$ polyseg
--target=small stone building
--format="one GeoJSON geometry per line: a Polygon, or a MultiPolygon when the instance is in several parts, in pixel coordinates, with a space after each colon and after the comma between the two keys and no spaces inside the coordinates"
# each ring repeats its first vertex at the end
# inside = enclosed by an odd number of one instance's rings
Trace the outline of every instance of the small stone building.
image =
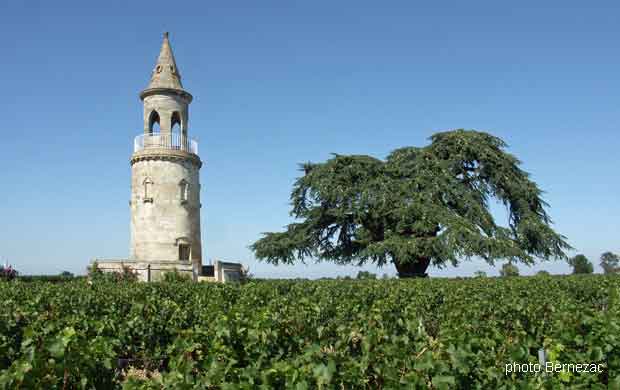
{"type": "Polygon", "coordinates": [[[198,279],[199,281],[214,282],[220,282],[222,283],[232,281],[240,281],[246,272],[246,269],[239,263],[224,262],[222,261],[216,260],[213,265],[206,265],[202,267],[202,274],[198,279]]]}
{"type": "MultiPolygon", "coordinates": [[[[131,171],[131,197],[129,204],[131,211],[131,239],[129,259],[121,260],[95,259],[98,268],[104,271],[115,272],[127,267],[136,272],[141,280],[147,281],[158,280],[163,273],[173,270],[191,275],[194,281],[203,273],[200,216],[201,205],[199,171],[203,164],[198,154],[198,142],[189,136],[189,105],[194,97],[183,88],[180,72],[174,57],[167,33],[165,33],[159,55],[148,86],[139,94],[143,104],[143,132],[134,139],[134,151],[130,159],[131,171]]],[[[214,272],[219,282],[225,280],[225,271],[214,272]]],[[[221,263],[222,269],[235,268],[225,263],[221,263]]]]}

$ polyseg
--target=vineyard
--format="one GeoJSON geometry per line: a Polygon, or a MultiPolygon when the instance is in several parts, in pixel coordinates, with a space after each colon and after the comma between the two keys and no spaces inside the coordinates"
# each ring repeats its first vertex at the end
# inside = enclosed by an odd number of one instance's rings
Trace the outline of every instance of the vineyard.
{"type": "Polygon", "coordinates": [[[477,388],[481,389],[544,388],[620,388],[620,307],[618,301],[620,276],[598,276],[342,281],[252,281],[246,284],[138,283],[88,282],[81,280],[58,283],[13,281],[0,283],[0,388],[5,389],[92,389],[352,389],[477,388]],[[541,347],[551,362],[601,364],[602,372],[506,373],[508,363],[538,363],[541,347]]]}

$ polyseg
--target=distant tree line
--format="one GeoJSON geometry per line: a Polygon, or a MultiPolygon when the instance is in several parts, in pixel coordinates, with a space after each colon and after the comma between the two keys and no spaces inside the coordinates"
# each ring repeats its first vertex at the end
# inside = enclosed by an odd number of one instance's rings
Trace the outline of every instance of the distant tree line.
{"type": "MultiPolygon", "coordinates": [[[[600,264],[604,274],[609,274],[618,273],[620,270],[620,256],[614,253],[607,251],[600,256],[600,264]]],[[[584,254],[578,254],[568,260],[568,264],[573,268],[573,274],[589,274],[593,273],[593,264],[584,254]]]]}
{"type": "Polygon", "coordinates": [[[0,264],[0,281],[4,280],[5,281],[18,280],[24,282],[33,282],[37,281],[46,282],[62,282],[78,278],[85,278],[85,276],[79,276],[77,277],[72,273],[68,271],[64,271],[57,275],[22,275],[14,268],[10,265],[2,266],[0,264]]]}
{"type": "Polygon", "coordinates": [[[518,267],[510,262],[505,264],[504,264],[500,270],[500,276],[505,277],[510,277],[519,276],[519,272],[518,267]]]}
{"type": "Polygon", "coordinates": [[[619,262],[620,264],[620,256],[609,251],[602,254],[600,260],[600,266],[602,267],[605,274],[616,273],[620,272],[619,262]]]}
{"type": "MultiPolygon", "coordinates": [[[[572,274],[592,274],[594,271],[593,263],[583,254],[578,254],[575,256],[567,259],[567,263],[572,267],[572,274]]],[[[600,257],[600,264],[604,274],[609,274],[620,273],[620,256],[607,250],[600,257]]],[[[519,276],[519,270],[517,266],[511,262],[504,264],[500,270],[500,277],[508,277],[519,276]]],[[[487,277],[486,273],[482,271],[476,271],[474,274],[475,277],[487,277]]],[[[541,270],[536,273],[537,276],[548,276],[551,274],[547,271],[541,270]]]]}

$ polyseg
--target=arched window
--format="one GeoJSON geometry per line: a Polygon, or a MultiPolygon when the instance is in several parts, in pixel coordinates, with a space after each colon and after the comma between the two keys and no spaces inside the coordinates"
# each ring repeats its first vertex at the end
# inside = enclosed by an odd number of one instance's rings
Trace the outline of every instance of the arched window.
{"type": "Polygon", "coordinates": [[[181,118],[179,112],[176,111],[172,113],[171,120],[171,130],[174,134],[174,132],[179,132],[179,130],[181,126],[181,118]],[[177,126],[176,128],[174,127],[177,126]]]}
{"type": "Polygon", "coordinates": [[[179,184],[180,198],[180,200],[182,204],[186,203],[189,199],[189,183],[184,179],[182,179],[179,184]]]}
{"type": "Polygon", "coordinates": [[[160,117],[157,111],[153,110],[150,114],[149,116],[149,120],[148,124],[149,128],[149,133],[151,134],[160,132],[160,117]]]}
{"type": "Polygon", "coordinates": [[[144,193],[143,200],[146,203],[151,203],[153,202],[152,193],[152,187],[154,183],[153,182],[149,177],[146,177],[143,182],[144,189],[144,193]]]}

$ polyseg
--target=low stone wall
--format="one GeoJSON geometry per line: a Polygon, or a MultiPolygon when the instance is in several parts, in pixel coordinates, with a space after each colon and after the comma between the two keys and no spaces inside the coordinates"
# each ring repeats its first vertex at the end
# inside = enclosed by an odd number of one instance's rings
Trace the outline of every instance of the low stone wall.
{"type": "Polygon", "coordinates": [[[147,261],[141,261],[126,259],[93,259],[90,266],[96,263],[98,269],[104,272],[123,272],[124,268],[128,268],[137,275],[139,281],[145,281],[145,282],[161,280],[166,272],[177,272],[188,275],[193,281],[206,282],[215,282],[224,283],[228,281],[238,281],[242,276],[244,269],[243,265],[239,263],[225,262],[216,260],[214,264],[209,266],[204,266],[199,269],[195,269],[191,262],[187,262],[175,260],[147,261]]]}
{"type": "Polygon", "coordinates": [[[143,261],[127,260],[96,259],[91,262],[91,266],[96,263],[98,269],[104,272],[123,272],[124,267],[127,267],[137,274],[138,280],[148,282],[161,280],[166,272],[174,272],[175,270],[181,274],[186,274],[194,281],[198,280],[191,262],[169,261],[151,261],[147,262],[143,261]]]}

